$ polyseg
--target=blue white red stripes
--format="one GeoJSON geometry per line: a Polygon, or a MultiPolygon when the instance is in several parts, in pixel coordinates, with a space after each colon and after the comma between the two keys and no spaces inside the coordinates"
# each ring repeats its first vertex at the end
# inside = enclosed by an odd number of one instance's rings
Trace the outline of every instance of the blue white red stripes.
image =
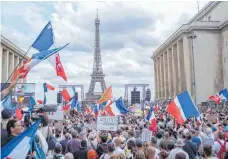
{"type": "Polygon", "coordinates": [[[188,92],[186,91],[176,96],[173,101],[171,101],[169,105],[167,107],[167,111],[179,124],[183,124],[186,120],[192,117],[200,115],[199,114],[199,113],[188,92]]]}

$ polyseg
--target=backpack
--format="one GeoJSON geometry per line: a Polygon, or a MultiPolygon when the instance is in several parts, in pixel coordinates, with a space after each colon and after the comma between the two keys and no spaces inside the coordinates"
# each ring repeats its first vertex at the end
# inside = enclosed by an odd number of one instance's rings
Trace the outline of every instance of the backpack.
{"type": "Polygon", "coordinates": [[[218,142],[220,146],[220,150],[217,155],[218,158],[221,159],[225,159],[224,156],[225,158],[226,150],[226,142],[225,140],[223,145],[218,139],[217,142],[218,142]]]}

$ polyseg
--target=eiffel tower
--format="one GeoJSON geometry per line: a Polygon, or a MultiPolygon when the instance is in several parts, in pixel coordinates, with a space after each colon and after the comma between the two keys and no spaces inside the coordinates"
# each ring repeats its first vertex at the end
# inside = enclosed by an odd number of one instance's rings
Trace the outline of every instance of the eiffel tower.
{"type": "Polygon", "coordinates": [[[102,63],[100,49],[100,30],[99,32],[100,21],[98,18],[98,9],[97,12],[97,16],[95,20],[95,45],[94,56],[93,67],[93,71],[91,75],[91,79],[90,86],[88,92],[89,93],[86,93],[86,104],[95,103],[95,101],[99,99],[101,94],[106,90],[106,86],[104,78],[106,76],[103,74],[102,63]],[[96,82],[98,82],[101,84],[101,88],[102,92],[94,92],[96,82]]]}

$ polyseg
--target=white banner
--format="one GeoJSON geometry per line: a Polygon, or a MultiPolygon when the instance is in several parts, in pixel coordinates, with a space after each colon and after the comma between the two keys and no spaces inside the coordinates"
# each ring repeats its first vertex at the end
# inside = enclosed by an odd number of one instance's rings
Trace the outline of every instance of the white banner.
{"type": "Polygon", "coordinates": [[[56,120],[62,120],[63,122],[64,118],[64,113],[61,109],[61,111],[57,111],[52,113],[52,111],[49,116],[48,114],[49,119],[56,120]]]}
{"type": "Polygon", "coordinates": [[[104,116],[98,116],[97,121],[97,130],[112,131],[117,131],[118,123],[118,117],[116,116],[106,116],[108,117],[104,116]]]}

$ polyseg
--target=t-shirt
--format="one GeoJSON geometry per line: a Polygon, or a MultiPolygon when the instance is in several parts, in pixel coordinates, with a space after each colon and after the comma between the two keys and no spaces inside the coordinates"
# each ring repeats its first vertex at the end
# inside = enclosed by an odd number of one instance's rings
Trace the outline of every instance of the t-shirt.
{"type": "Polygon", "coordinates": [[[201,144],[201,141],[199,137],[196,136],[192,136],[192,140],[191,141],[197,144],[198,149],[201,144]]]}
{"type": "MultiPolygon", "coordinates": [[[[216,141],[215,141],[212,147],[212,148],[216,153],[217,155],[219,152],[221,147],[219,143],[216,141]]],[[[220,141],[223,146],[224,144],[224,140],[218,140],[220,141]]],[[[226,144],[226,149],[228,152],[228,141],[226,144]]]]}

